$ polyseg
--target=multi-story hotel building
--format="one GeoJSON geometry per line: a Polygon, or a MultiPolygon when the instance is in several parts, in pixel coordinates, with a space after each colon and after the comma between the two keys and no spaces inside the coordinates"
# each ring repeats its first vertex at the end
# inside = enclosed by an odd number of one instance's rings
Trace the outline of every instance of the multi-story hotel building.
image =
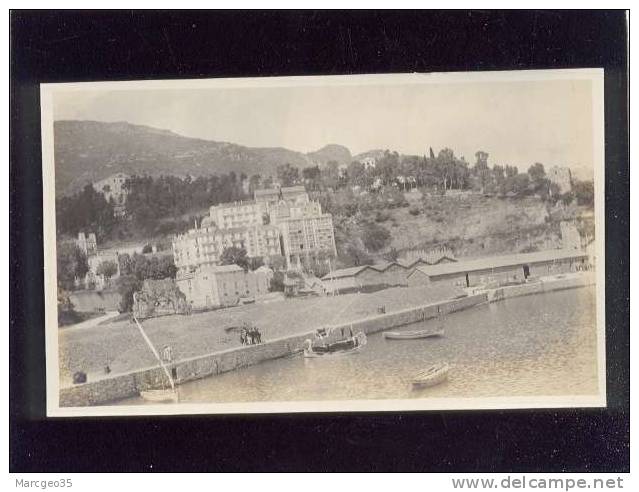
{"type": "Polygon", "coordinates": [[[128,191],[125,186],[126,181],[131,177],[123,173],[117,173],[92,184],[94,189],[99,193],[103,194],[107,202],[111,202],[114,207],[114,216],[122,216],[125,214],[126,208],[125,208],[128,191]]]}
{"type": "Polygon", "coordinates": [[[309,199],[303,186],[277,189],[261,190],[255,191],[255,200],[221,204],[210,207],[209,216],[202,219],[201,223],[183,234],[175,236],[173,242],[174,260],[179,273],[184,274],[194,271],[198,267],[218,264],[221,255],[225,248],[236,247],[245,249],[249,257],[266,257],[280,255],[284,256],[288,267],[300,265],[300,260],[304,257],[314,257],[321,252],[335,254],[335,245],[332,220],[332,216],[322,212],[320,204],[309,199]]]}

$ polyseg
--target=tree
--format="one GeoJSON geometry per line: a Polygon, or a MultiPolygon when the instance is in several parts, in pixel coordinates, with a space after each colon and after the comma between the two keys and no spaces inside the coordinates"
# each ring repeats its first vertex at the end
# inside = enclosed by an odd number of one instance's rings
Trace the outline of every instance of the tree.
{"type": "Polygon", "coordinates": [[[162,255],[164,256],[156,257],[152,258],[151,263],[152,267],[151,271],[153,279],[160,280],[168,278],[175,278],[177,271],[177,269],[174,263],[174,259],[172,255],[162,255]]]}
{"type": "Polygon", "coordinates": [[[118,271],[118,266],[114,261],[106,260],[101,262],[98,266],[96,270],[96,275],[102,275],[105,279],[107,284],[112,276],[113,277],[118,271]]]}
{"type": "Polygon", "coordinates": [[[265,264],[264,261],[263,257],[260,256],[256,257],[248,257],[250,270],[255,270],[259,268],[265,264]]]}
{"type": "Polygon", "coordinates": [[[593,181],[588,181],[574,180],[572,188],[573,188],[573,192],[578,205],[583,206],[587,206],[592,207],[594,204],[594,185],[593,181]]]}
{"type": "Polygon", "coordinates": [[[390,240],[391,236],[389,231],[381,225],[374,223],[368,223],[365,228],[362,238],[365,247],[370,251],[376,252],[384,248],[390,240]]]}
{"type": "Polygon", "coordinates": [[[449,148],[443,148],[439,153],[434,162],[434,174],[436,178],[436,183],[439,188],[444,191],[451,188],[454,178],[454,172],[456,159],[453,150],[449,148]]]}
{"type": "MultiPolygon", "coordinates": [[[[193,179],[189,176],[182,178],[175,176],[161,176],[157,177],[143,176],[133,176],[124,184],[127,191],[126,209],[127,215],[133,222],[137,231],[141,231],[147,235],[152,235],[165,224],[167,218],[172,218],[176,221],[188,212],[224,202],[240,200],[246,197],[244,186],[247,179],[245,174],[237,175],[232,172],[228,174],[215,175],[193,179]]],[[[254,175],[248,183],[255,188],[259,180],[254,175]]]]}
{"type": "Polygon", "coordinates": [[[72,241],[67,241],[58,244],[57,251],[57,277],[58,285],[66,290],[73,290],[75,286],[75,278],[81,279],[85,277],[89,270],[87,258],[83,251],[72,241]]]}
{"type": "Polygon", "coordinates": [[[284,292],[284,287],[285,271],[275,271],[270,281],[270,285],[269,290],[273,292],[277,291],[284,292]]]}
{"type": "Polygon", "coordinates": [[[463,189],[467,188],[469,175],[468,163],[465,160],[463,156],[458,159],[455,158],[453,162],[453,167],[452,184],[451,186],[457,189],[463,189]]]}
{"type": "Polygon", "coordinates": [[[377,161],[375,169],[375,175],[379,176],[384,184],[389,184],[396,176],[400,170],[399,159],[399,154],[396,152],[391,152],[387,149],[381,158],[377,161]]]}
{"type": "Polygon", "coordinates": [[[480,188],[482,193],[486,191],[486,187],[490,184],[491,178],[491,171],[488,166],[488,160],[489,154],[485,152],[480,150],[475,153],[476,158],[476,162],[473,168],[473,172],[478,180],[480,188]]]}
{"type": "Polygon", "coordinates": [[[133,294],[141,289],[143,283],[133,275],[120,276],[117,283],[117,290],[121,297],[119,307],[120,313],[129,312],[132,310],[133,302],[133,294]]]}
{"type": "Polygon", "coordinates": [[[134,276],[140,281],[151,278],[150,263],[149,259],[143,255],[136,253],[134,253],[131,259],[131,263],[132,265],[131,270],[134,276]]]}
{"type": "Polygon", "coordinates": [[[305,181],[311,189],[315,190],[319,189],[321,172],[318,166],[313,166],[307,167],[302,170],[302,175],[305,181]]]}
{"type": "Polygon", "coordinates": [[[371,264],[375,263],[371,257],[363,248],[360,241],[350,241],[346,246],[344,253],[343,258],[348,266],[359,266],[371,264]]]}
{"type": "Polygon", "coordinates": [[[367,173],[364,165],[358,161],[354,161],[349,164],[347,171],[347,175],[350,183],[353,185],[359,186],[363,188],[367,186],[367,173]]]}
{"type": "Polygon", "coordinates": [[[299,168],[292,166],[288,163],[285,164],[277,166],[277,176],[279,181],[282,186],[291,186],[299,183],[299,168]]]}
{"type": "Polygon", "coordinates": [[[418,160],[417,167],[417,172],[416,179],[419,186],[434,187],[439,186],[439,179],[437,171],[437,160],[431,147],[430,152],[431,156],[427,158],[425,156],[418,160]]]}
{"type": "Polygon", "coordinates": [[[247,251],[243,248],[229,247],[224,249],[220,258],[220,263],[223,265],[228,265],[235,264],[241,267],[246,271],[249,267],[249,259],[247,255],[247,251]]]}
{"type": "Polygon", "coordinates": [[[415,181],[410,179],[418,176],[419,172],[420,164],[420,159],[416,156],[407,156],[403,157],[400,163],[400,170],[401,174],[404,178],[402,183],[405,190],[408,185],[409,189],[415,181]]]}
{"type": "Polygon", "coordinates": [[[543,164],[539,163],[534,163],[528,170],[528,174],[530,178],[533,183],[538,182],[545,178],[546,176],[545,170],[543,164]]]}
{"type": "Polygon", "coordinates": [[[334,189],[338,187],[340,178],[339,162],[333,160],[329,160],[326,165],[322,172],[322,178],[325,186],[330,187],[334,189]]]}
{"type": "Polygon", "coordinates": [[[61,287],[58,287],[57,292],[57,308],[58,326],[62,326],[74,323],[78,321],[78,317],[73,304],[70,299],[69,294],[66,290],[61,287]]]}
{"type": "Polygon", "coordinates": [[[517,195],[522,195],[527,193],[530,183],[530,179],[528,174],[524,173],[520,173],[512,177],[507,178],[505,185],[506,192],[511,192],[517,195]]]}
{"type": "Polygon", "coordinates": [[[528,169],[528,173],[533,191],[539,195],[544,199],[548,198],[550,194],[550,181],[546,177],[545,170],[543,164],[539,163],[535,163],[528,169]]]}
{"type": "Polygon", "coordinates": [[[56,224],[59,233],[75,236],[81,231],[94,231],[99,239],[108,236],[111,232],[116,222],[113,212],[113,205],[106,200],[103,194],[96,191],[89,182],[82,190],[74,195],[60,198],[56,203],[56,224]]]}
{"type": "Polygon", "coordinates": [[[253,174],[249,179],[249,193],[252,194],[258,189],[260,188],[262,181],[261,175],[259,174],[253,174]]]}
{"type": "Polygon", "coordinates": [[[392,247],[389,251],[384,254],[383,256],[386,261],[393,262],[397,261],[398,257],[399,257],[399,253],[395,247],[392,247]]]}
{"type": "Polygon", "coordinates": [[[519,172],[517,167],[515,166],[506,165],[504,169],[505,174],[506,178],[511,178],[516,176],[519,172]]]}
{"type": "MultiPolygon", "coordinates": [[[[175,278],[177,270],[175,266],[173,256],[171,255],[155,256],[150,258],[144,255],[134,253],[130,260],[130,266],[127,266],[126,271],[131,273],[140,281],[151,279],[159,280],[167,278],[175,278]]],[[[126,273],[120,272],[124,275],[126,273]]]]}
{"type": "Polygon", "coordinates": [[[133,273],[133,262],[130,255],[127,252],[122,254],[118,255],[118,259],[119,269],[121,275],[129,275],[133,273]]]}
{"type": "MultiPolygon", "coordinates": [[[[548,198],[552,198],[555,202],[558,200],[562,200],[567,206],[570,203],[566,203],[566,197],[562,196],[561,189],[559,185],[555,183],[549,181],[548,192],[548,198]]],[[[572,201],[573,196],[570,196],[570,201],[572,201]]],[[[570,195],[570,193],[566,193],[566,195],[570,195]]]]}
{"type": "Polygon", "coordinates": [[[269,189],[273,187],[273,181],[274,183],[273,176],[268,176],[262,180],[262,185],[265,189],[269,189]]]}
{"type": "Polygon", "coordinates": [[[560,194],[560,199],[565,206],[568,206],[573,202],[574,198],[574,197],[572,193],[566,193],[561,195],[560,194]]]}
{"type": "Polygon", "coordinates": [[[303,176],[305,180],[313,181],[319,178],[320,174],[320,170],[318,166],[316,165],[314,166],[307,167],[302,170],[302,176],[303,176]]]}
{"type": "Polygon", "coordinates": [[[269,256],[268,262],[269,266],[272,270],[277,271],[284,270],[286,266],[286,261],[284,257],[285,256],[279,255],[269,256]]]}

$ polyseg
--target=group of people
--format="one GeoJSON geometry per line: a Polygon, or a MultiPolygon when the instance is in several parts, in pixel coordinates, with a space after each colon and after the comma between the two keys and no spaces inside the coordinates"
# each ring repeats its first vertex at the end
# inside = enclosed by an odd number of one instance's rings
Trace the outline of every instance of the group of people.
{"type": "Polygon", "coordinates": [[[261,333],[257,327],[244,324],[240,332],[240,341],[242,345],[249,345],[258,344],[262,343],[261,333]]]}

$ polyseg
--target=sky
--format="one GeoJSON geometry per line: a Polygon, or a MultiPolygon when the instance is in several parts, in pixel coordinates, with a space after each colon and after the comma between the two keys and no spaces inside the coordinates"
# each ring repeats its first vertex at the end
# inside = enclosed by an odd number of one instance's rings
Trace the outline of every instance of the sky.
{"type": "Polygon", "coordinates": [[[372,149],[388,149],[407,154],[426,155],[431,146],[435,152],[447,146],[473,164],[475,151],[488,151],[490,164],[515,165],[524,170],[535,162],[541,162],[548,168],[554,165],[567,166],[590,175],[593,164],[592,90],[590,80],[534,81],[407,84],[284,87],[183,89],[57,91],[54,97],[54,120],[93,120],[109,122],[122,121],[171,130],[184,136],[230,142],[252,147],[282,147],[303,152],[314,151],[328,144],[340,144],[349,148],[354,155],[372,149]]]}

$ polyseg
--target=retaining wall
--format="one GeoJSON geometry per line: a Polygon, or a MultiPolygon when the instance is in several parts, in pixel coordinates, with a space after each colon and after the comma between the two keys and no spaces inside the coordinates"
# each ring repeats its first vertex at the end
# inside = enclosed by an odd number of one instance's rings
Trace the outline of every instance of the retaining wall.
{"type": "MultiPolygon", "coordinates": [[[[373,316],[342,325],[336,328],[352,326],[353,331],[362,331],[368,335],[388,329],[417,322],[444,314],[462,310],[487,301],[492,302],[508,298],[586,286],[595,284],[595,275],[579,275],[499,288],[475,295],[373,316]]],[[[253,365],[268,360],[280,358],[302,350],[304,340],[312,336],[314,332],[308,332],[269,341],[258,345],[246,346],[182,360],[175,363],[171,366],[178,384],[253,365]]],[[[150,367],[126,374],[114,375],[93,381],[60,389],[60,406],[84,406],[102,404],[112,401],[138,395],[141,390],[156,388],[166,381],[166,377],[160,367],[150,367]]]]}
{"type": "Polygon", "coordinates": [[[550,279],[518,285],[498,288],[488,291],[488,298],[490,302],[494,302],[509,298],[567,289],[577,288],[595,285],[596,281],[594,274],[583,274],[576,276],[570,276],[563,278],[558,278],[550,279]]]}
{"type": "Polygon", "coordinates": [[[98,310],[113,311],[119,310],[118,309],[121,297],[117,291],[113,290],[93,291],[88,290],[84,291],[74,291],[69,294],[69,300],[73,303],[75,311],[82,312],[90,312],[98,310]]]}
{"type": "MultiPolygon", "coordinates": [[[[253,365],[268,360],[277,359],[301,351],[305,340],[313,336],[313,331],[272,340],[258,345],[245,346],[182,360],[174,363],[170,369],[175,371],[174,376],[178,384],[253,365]]],[[[93,381],[60,389],[60,406],[84,406],[101,404],[111,401],[138,395],[141,390],[156,388],[166,381],[166,377],[160,367],[152,367],[125,374],[114,375],[93,381]]],[[[482,293],[470,296],[378,315],[337,326],[347,328],[352,326],[353,331],[362,331],[367,334],[379,332],[387,329],[417,322],[444,314],[465,309],[487,301],[487,293],[482,293]]]]}

